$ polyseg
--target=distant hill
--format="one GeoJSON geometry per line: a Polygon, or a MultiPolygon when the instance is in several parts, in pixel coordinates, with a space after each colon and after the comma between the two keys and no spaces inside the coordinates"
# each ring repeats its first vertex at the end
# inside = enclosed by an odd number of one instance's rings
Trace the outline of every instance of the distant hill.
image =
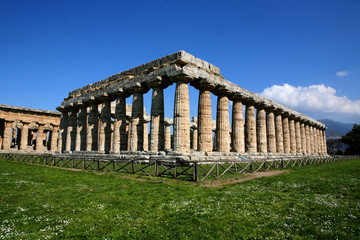
{"type": "Polygon", "coordinates": [[[317,121],[319,121],[325,124],[327,128],[326,131],[326,136],[328,137],[332,136],[334,137],[338,136],[342,136],[346,134],[348,132],[352,130],[353,124],[345,123],[334,121],[327,119],[321,119],[317,121]]]}

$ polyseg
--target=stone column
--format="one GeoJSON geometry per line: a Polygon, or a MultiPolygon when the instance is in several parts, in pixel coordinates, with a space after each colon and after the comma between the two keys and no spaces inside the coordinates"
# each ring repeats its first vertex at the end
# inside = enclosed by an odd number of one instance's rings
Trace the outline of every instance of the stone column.
{"type": "Polygon", "coordinates": [[[313,140],[314,150],[314,154],[316,154],[317,156],[318,152],[318,141],[316,127],[313,127],[313,140]]]}
{"type": "Polygon", "coordinates": [[[113,143],[113,149],[114,153],[118,153],[121,151],[126,151],[127,149],[126,127],[126,100],[125,96],[119,96],[117,99],[116,103],[115,112],[114,122],[113,143]]]}
{"type": "Polygon", "coordinates": [[[170,150],[171,148],[171,131],[170,126],[172,125],[165,122],[165,150],[170,150]]]}
{"type": "Polygon", "coordinates": [[[318,146],[318,153],[321,154],[322,154],[323,149],[321,148],[323,147],[322,138],[321,130],[318,128],[317,128],[318,144],[319,148],[318,146]]]}
{"type": "Polygon", "coordinates": [[[276,135],[274,118],[274,114],[272,111],[268,110],[266,116],[267,119],[266,124],[267,135],[268,151],[270,153],[276,153],[276,135]]]}
{"type": "Polygon", "coordinates": [[[244,125],[244,120],[243,115],[242,102],[239,100],[235,99],[233,102],[232,115],[232,150],[235,152],[240,153],[244,153],[245,151],[245,146],[244,125]]]}
{"type": "Polygon", "coordinates": [[[320,152],[319,136],[319,135],[317,127],[314,128],[314,133],[316,136],[316,143],[315,141],[316,147],[316,153],[319,154],[320,152]]]}
{"type": "Polygon", "coordinates": [[[151,151],[155,152],[164,150],[164,101],[163,90],[160,86],[156,86],[153,88],[152,99],[151,109],[150,138],[150,151],[151,151]]]}
{"type": "Polygon", "coordinates": [[[256,130],[257,136],[257,148],[258,152],[265,153],[267,153],[267,137],[266,122],[265,111],[263,108],[259,107],[257,110],[256,130]]]}
{"type": "Polygon", "coordinates": [[[103,153],[107,153],[110,151],[111,139],[111,101],[110,99],[106,99],[103,104],[101,111],[99,129],[99,144],[98,151],[103,153]]]}
{"type": "Polygon", "coordinates": [[[57,150],[57,146],[58,136],[59,126],[53,126],[53,128],[51,132],[50,139],[51,142],[50,149],[51,152],[55,152],[57,150]]]}
{"type": "Polygon", "coordinates": [[[36,140],[36,151],[39,152],[43,152],[44,150],[44,146],[43,142],[44,136],[44,124],[40,123],[37,125],[39,125],[38,128],[38,132],[36,140]]]}
{"type": "Polygon", "coordinates": [[[28,141],[28,137],[29,127],[28,123],[23,123],[23,126],[21,132],[21,137],[20,150],[27,150],[28,141]]]}
{"type": "Polygon", "coordinates": [[[86,150],[87,151],[97,151],[98,149],[98,135],[99,119],[98,104],[96,103],[92,103],[90,106],[90,108],[88,116],[87,133],[86,150]]]}
{"type": "Polygon", "coordinates": [[[189,99],[188,84],[182,81],[178,81],[176,84],[175,96],[174,109],[174,123],[173,127],[174,145],[174,151],[184,152],[188,152],[190,149],[190,112],[189,99]]]}
{"type": "Polygon", "coordinates": [[[66,112],[62,111],[61,114],[60,125],[59,136],[59,140],[57,150],[57,152],[61,153],[61,152],[65,151],[66,147],[66,141],[68,120],[69,120],[68,112],[66,112]]]}
{"type": "Polygon", "coordinates": [[[213,147],[212,132],[212,124],[211,101],[211,94],[209,90],[201,89],[199,91],[198,115],[198,148],[197,146],[198,151],[205,152],[211,152],[213,147]]]}
{"type": "Polygon", "coordinates": [[[246,152],[252,153],[256,153],[257,151],[257,146],[256,129],[255,110],[254,105],[250,104],[248,104],[247,106],[246,104],[245,124],[245,146],[246,152]]]}
{"type": "Polygon", "coordinates": [[[16,142],[17,129],[18,128],[14,127],[12,129],[12,133],[11,136],[12,134],[11,140],[11,144],[12,142],[11,146],[15,146],[16,142]]]}
{"type": "Polygon", "coordinates": [[[75,150],[76,138],[77,119],[77,117],[78,109],[72,109],[70,112],[67,130],[66,141],[66,147],[65,151],[69,152],[75,150]]]}
{"type": "Polygon", "coordinates": [[[314,144],[314,136],[313,127],[311,126],[309,127],[310,137],[310,153],[313,154],[315,153],[314,144]]]}
{"type": "Polygon", "coordinates": [[[306,143],[306,154],[310,154],[311,152],[311,139],[310,135],[311,137],[309,126],[308,124],[305,125],[306,143]]]}
{"type": "Polygon", "coordinates": [[[221,95],[219,96],[218,97],[217,104],[217,108],[216,129],[216,150],[222,152],[229,152],[230,150],[230,137],[229,133],[230,129],[229,117],[228,104],[228,99],[225,95],[221,95]]]}
{"type": "Polygon", "coordinates": [[[144,116],[143,131],[144,129],[143,136],[143,151],[149,151],[149,140],[148,142],[149,136],[148,127],[148,123],[150,119],[146,119],[144,116]]]}
{"type": "Polygon", "coordinates": [[[295,131],[296,147],[296,152],[297,154],[301,154],[302,153],[302,149],[301,134],[301,130],[300,123],[301,122],[297,121],[295,123],[295,131]]]}
{"type": "Polygon", "coordinates": [[[294,119],[290,119],[289,122],[290,139],[290,153],[292,154],[296,154],[296,140],[295,127],[295,123],[294,119]]]}
{"type": "Polygon", "coordinates": [[[143,94],[140,92],[136,92],[133,94],[132,115],[132,116],[130,128],[130,151],[143,151],[143,142],[144,132],[143,125],[144,119],[143,121],[144,116],[143,105],[143,94]]]}
{"type": "Polygon", "coordinates": [[[198,149],[198,130],[196,126],[194,126],[192,127],[193,131],[193,150],[197,151],[198,149]]]}
{"type": "Polygon", "coordinates": [[[283,120],[283,132],[284,148],[284,153],[290,154],[289,153],[291,152],[290,141],[290,134],[289,125],[289,121],[288,117],[284,117],[283,120]]]}
{"type": "Polygon", "coordinates": [[[306,154],[306,145],[307,147],[306,139],[306,135],[305,124],[303,123],[300,124],[301,144],[301,152],[302,154],[306,154]]]}
{"type": "Polygon", "coordinates": [[[327,148],[326,135],[325,128],[323,131],[323,140],[324,146],[323,151],[325,152],[323,152],[326,156],[328,153],[327,152],[327,148]]]}
{"type": "Polygon", "coordinates": [[[281,114],[276,113],[275,121],[276,139],[276,152],[279,153],[284,153],[283,135],[282,118],[281,114]]]}
{"type": "Polygon", "coordinates": [[[12,122],[10,121],[5,120],[4,138],[3,143],[3,150],[10,150],[12,138],[11,133],[12,135],[12,122]]]}
{"type": "Polygon", "coordinates": [[[86,135],[87,117],[87,107],[83,106],[80,109],[78,116],[77,122],[76,135],[76,140],[75,151],[82,151],[86,150],[86,135]]]}

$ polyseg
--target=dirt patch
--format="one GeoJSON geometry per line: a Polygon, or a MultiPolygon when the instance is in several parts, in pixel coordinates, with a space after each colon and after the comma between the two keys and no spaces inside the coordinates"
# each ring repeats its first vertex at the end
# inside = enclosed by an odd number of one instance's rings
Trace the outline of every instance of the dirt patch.
{"type": "MultiPolygon", "coordinates": [[[[273,176],[278,175],[289,172],[289,170],[273,170],[275,171],[258,172],[250,174],[246,174],[246,177],[245,177],[241,179],[236,179],[232,178],[226,179],[214,180],[203,183],[199,183],[187,184],[190,185],[198,185],[204,187],[222,187],[226,185],[243,182],[252,180],[257,178],[273,176]]],[[[181,181],[175,181],[177,180],[172,181],[165,179],[164,180],[150,179],[138,178],[130,176],[125,176],[117,175],[120,177],[125,179],[134,180],[141,182],[159,182],[167,184],[180,184],[183,182],[181,181]]]]}
{"type": "MultiPolygon", "coordinates": [[[[290,171],[288,170],[274,170],[272,171],[271,171],[251,173],[246,174],[246,177],[239,179],[234,178],[224,179],[214,180],[203,182],[198,183],[186,184],[187,185],[198,185],[204,187],[222,187],[226,185],[243,182],[252,180],[257,178],[273,176],[282,174],[290,171]]],[[[167,184],[180,184],[183,182],[179,180],[169,179],[164,178],[164,180],[160,179],[149,179],[138,177],[134,177],[126,175],[117,175],[118,177],[126,179],[133,180],[141,182],[159,182],[167,184]]],[[[54,168],[78,172],[79,171],[84,171],[83,169],[63,168],[64,167],[53,166],[49,166],[47,165],[46,167],[54,168]]],[[[108,174],[105,172],[96,172],[94,171],[95,174],[101,175],[108,174]]],[[[33,164],[36,165],[43,166],[45,165],[33,164]]]]}
{"type": "Polygon", "coordinates": [[[216,180],[209,182],[208,182],[201,184],[201,186],[210,187],[221,187],[230,184],[238,183],[252,180],[257,178],[273,176],[282,174],[290,171],[286,170],[273,170],[275,171],[258,172],[250,174],[247,174],[247,177],[240,179],[233,179],[219,180],[221,181],[216,180]]]}

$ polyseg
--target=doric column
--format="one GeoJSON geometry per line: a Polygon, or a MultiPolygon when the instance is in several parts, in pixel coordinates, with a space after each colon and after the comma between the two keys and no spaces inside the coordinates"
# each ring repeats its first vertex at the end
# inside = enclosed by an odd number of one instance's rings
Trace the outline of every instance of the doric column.
{"type": "Polygon", "coordinates": [[[315,153],[314,144],[314,136],[313,127],[311,126],[309,127],[310,137],[310,153],[313,154],[315,153]]]}
{"type": "Polygon", "coordinates": [[[190,112],[189,99],[188,84],[182,81],[178,81],[176,84],[175,96],[174,107],[174,123],[173,127],[174,145],[174,151],[187,152],[190,150],[190,112]]]}
{"type": "Polygon", "coordinates": [[[144,116],[143,122],[144,120],[143,127],[144,132],[143,135],[143,151],[149,151],[149,141],[148,141],[149,139],[148,124],[149,123],[151,118],[149,117],[151,116],[144,116]]]}
{"type": "Polygon", "coordinates": [[[103,153],[107,153],[110,151],[111,139],[111,101],[110,99],[106,99],[103,103],[100,116],[99,133],[99,144],[98,151],[103,153]]]}
{"type": "Polygon", "coordinates": [[[98,149],[98,138],[99,118],[99,114],[98,105],[97,103],[94,103],[90,104],[90,109],[88,115],[87,134],[86,147],[86,151],[97,151],[98,149]]]}
{"type": "Polygon", "coordinates": [[[57,151],[57,147],[58,137],[59,126],[53,126],[53,128],[50,135],[50,151],[53,152],[57,151]]]}
{"type": "Polygon", "coordinates": [[[87,117],[87,107],[83,106],[80,109],[78,116],[77,122],[76,135],[76,142],[75,151],[82,151],[86,150],[86,135],[87,117]]]}
{"type": "Polygon", "coordinates": [[[306,139],[306,135],[305,124],[302,122],[300,125],[301,142],[301,152],[302,154],[306,154],[306,145],[307,147],[306,139]]]}
{"type": "Polygon", "coordinates": [[[150,137],[150,151],[151,151],[155,152],[164,150],[164,99],[162,86],[158,85],[153,87],[152,98],[151,108],[150,137]]]}
{"type": "Polygon", "coordinates": [[[39,152],[43,152],[44,150],[44,146],[43,142],[44,136],[44,124],[42,123],[38,123],[39,127],[38,125],[38,132],[36,140],[36,151],[39,152]]]}
{"type": "Polygon", "coordinates": [[[143,147],[144,131],[143,125],[144,119],[143,121],[144,116],[143,105],[143,93],[138,91],[137,91],[133,94],[132,115],[132,116],[130,128],[130,151],[143,151],[143,147]]]}
{"type": "Polygon", "coordinates": [[[310,129],[308,124],[305,125],[306,143],[306,154],[311,154],[311,136],[310,129]]]}
{"type": "Polygon", "coordinates": [[[275,121],[276,139],[276,152],[279,153],[284,153],[283,135],[282,118],[281,114],[277,113],[276,114],[275,121]]]}
{"type": "Polygon", "coordinates": [[[283,119],[283,132],[284,148],[284,153],[288,153],[287,154],[291,152],[290,143],[290,136],[289,121],[288,117],[284,116],[283,119]]]}
{"type": "Polygon", "coordinates": [[[323,134],[323,143],[324,145],[323,152],[326,156],[327,154],[327,149],[326,134],[325,130],[326,129],[322,130],[323,134]]]}
{"type": "Polygon", "coordinates": [[[20,150],[27,150],[28,140],[29,124],[24,122],[23,121],[23,126],[21,130],[21,135],[20,150]]]}
{"type": "Polygon", "coordinates": [[[3,150],[10,150],[12,137],[11,135],[12,133],[12,121],[9,121],[5,120],[4,138],[3,143],[3,150]]]}
{"type": "Polygon", "coordinates": [[[246,152],[252,153],[256,153],[257,151],[257,146],[256,129],[255,110],[254,105],[250,103],[246,105],[245,122],[245,146],[246,152]]]}
{"type": "Polygon", "coordinates": [[[197,151],[198,149],[198,130],[196,126],[194,126],[192,127],[193,131],[193,150],[197,151]]]}
{"type": "Polygon", "coordinates": [[[75,149],[76,135],[77,121],[77,117],[78,109],[75,109],[75,108],[70,111],[69,119],[68,123],[69,122],[67,129],[66,142],[66,149],[65,149],[67,152],[76,150],[75,149]]]}
{"type": "Polygon", "coordinates": [[[166,121],[164,122],[165,126],[165,139],[164,144],[165,142],[164,146],[165,150],[170,150],[171,148],[171,131],[170,126],[173,124],[169,122],[171,121],[166,121]]]}
{"type": "Polygon", "coordinates": [[[216,150],[222,152],[229,152],[230,150],[230,134],[229,136],[230,129],[229,116],[228,105],[228,99],[225,95],[221,95],[219,96],[218,97],[217,104],[217,108],[216,129],[216,150]]]}
{"type": "Polygon", "coordinates": [[[272,110],[267,110],[266,119],[266,126],[267,134],[268,152],[270,153],[276,153],[276,134],[275,127],[274,114],[272,110]]]}
{"type": "Polygon", "coordinates": [[[322,154],[323,148],[322,150],[323,146],[322,139],[323,138],[321,132],[322,131],[318,128],[317,128],[318,144],[319,148],[318,146],[318,153],[321,154],[322,154]]]}
{"type": "Polygon", "coordinates": [[[302,149],[301,134],[301,130],[300,123],[301,122],[297,121],[295,123],[295,130],[296,146],[296,152],[297,154],[301,154],[302,153],[302,149]]]}
{"type": "Polygon", "coordinates": [[[316,137],[316,153],[319,154],[320,154],[321,150],[321,146],[320,141],[319,132],[317,127],[314,128],[314,129],[316,137]]]}
{"type": "Polygon", "coordinates": [[[240,100],[236,99],[233,101],[232,118],[232,150],[235,152],[240,153],[244,153],[245,151],[245,146],[244,125],[244,121],[243,114],[242,103],[240,100]]]}
{"type": "Polygon", "coordinates": [[[290,119],[289,122],[290,139],[290,153],[292,154],[296,154],[296,138],[295,127],[295,123],[294,119],[290,119]]]}
{"type": "Polygon", "coordinates": [[[199,92],[198,115],[198,148],[197,146],[198,151],[205,152],[211,152],[213,147],[212,132],[212,124],[211,101],[211,94],[209,90],[205,89],[200,89],[199,92]]]}
{"type": "Polygon", "coordinates": [[[62,111],[61,114],[60,124],[59,137],[58,147],[57,148],[57,152],[61,153],[61,152],[65,151],[67,131],[68,120],[69,120],[68,112],[62,111]]]}
{"type": "Polygon", "coordinates": [[[257,110],[256,128],[257,138],[257,148],[258,152],[265,153],[267,153],[267,137],[266,122],[265,111],[263,108],[259,107],[257,110]]]}
{"type": "Polygon", "coordinates": [[[314,137],[314,152],[315,154],[319,154],[319,143],[317,134],[316,127],[313,127],[314,137]]]}
{"type": "Polygon", "coordinates": [[[114,153],[118,153],[121,151],[126,151],[127,149],[126,127],[126,97],[124,96],[119,96],[117,99],[116,103],[115,112],[114,122],[113,141],[113,149],[114,153]]]}

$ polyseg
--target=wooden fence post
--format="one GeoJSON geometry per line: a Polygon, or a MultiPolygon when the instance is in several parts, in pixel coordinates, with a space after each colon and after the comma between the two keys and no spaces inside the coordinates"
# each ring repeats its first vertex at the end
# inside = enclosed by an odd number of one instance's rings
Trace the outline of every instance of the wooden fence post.
{"type": "Polygon", "coordinates": [[[174,179],[178,178],[177,177],[177,160],[175,160],[174,174],[174,179]]]}
{"type": "Polygon", "coordinates": [[[134,164],[134,160],[131,160],[131,174],[134,174],[135,173],[134,164]]]}
{"type": "Polygon", "coordinates": [[[158,162],[159,161],[155,160],[154,165],[154,176],[158,176],[158,162]]]}
{"type": "Polygon", "coordinates": [[[198,167],[198,163],[196,162],[194,163],[193,164],[193,174],[194,182],[198,182],[199,176],[198,167]]]}

